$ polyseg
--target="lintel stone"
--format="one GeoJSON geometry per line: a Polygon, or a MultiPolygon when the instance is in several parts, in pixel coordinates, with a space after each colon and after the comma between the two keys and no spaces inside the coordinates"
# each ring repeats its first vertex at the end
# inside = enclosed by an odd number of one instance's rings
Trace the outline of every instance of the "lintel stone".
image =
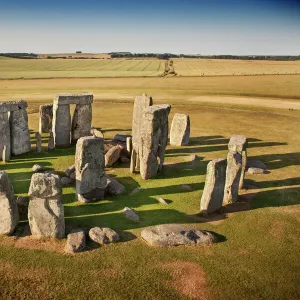
{"type": "Polygon", "coordinates": [[[0,102],[0,113],[4,113],[12,111],[16,111],[20,109],[26,109],[28,105],[26,101],[22,100],[18,100],[20,101],[14,101],[0,102]]]}
{"type": "Polygon", "coordinates": [[[82,104],[80,105],[87,104],[92,104],[93,102],[93,96],[92,94],[84,93],[82,94],[59,94],[55,95],[53,104],[63,105],[74,104],[82,104]]]}

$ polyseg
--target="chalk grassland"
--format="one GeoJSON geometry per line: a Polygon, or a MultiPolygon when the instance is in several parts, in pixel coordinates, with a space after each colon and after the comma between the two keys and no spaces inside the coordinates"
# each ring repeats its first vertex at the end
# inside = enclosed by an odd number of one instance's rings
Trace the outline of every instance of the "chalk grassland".
{"type": "Polygon", "coordinates": [[[162,76],[166,64],[162,61],[156,60],[108,60],[86,59],[0,59],[0,79],[40,78],[74,78],[79,77],[83,78],[88,77],[127,77],[162,76]]]}
{"type": "Polygon", "coordinates": [[[300,61],[271,61],[249,60],[230,60],[212,59],[214,60],[206,59],[174,59],[174,65],[176,73],[180,76],[214,76],[237,75],[252,75],[291,74],[300,74],[300,61]]]}

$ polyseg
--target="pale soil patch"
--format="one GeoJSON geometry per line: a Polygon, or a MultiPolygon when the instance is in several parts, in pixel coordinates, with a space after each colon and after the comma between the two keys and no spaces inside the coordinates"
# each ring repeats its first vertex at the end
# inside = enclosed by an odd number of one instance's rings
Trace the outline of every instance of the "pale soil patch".
{"type": "Polygon", "coordinates": [[[175,262],[171,262],[163,264],[162,268],[170,272],[170,273],[173,278],[173,280],[167,283],[172,285],[180,294],[199,300],[204,300],[209,299],[209,292],[206,281],[206,275],[202,268],[198,264],[190,262],[182,261],[177,261],[175,262]]]}

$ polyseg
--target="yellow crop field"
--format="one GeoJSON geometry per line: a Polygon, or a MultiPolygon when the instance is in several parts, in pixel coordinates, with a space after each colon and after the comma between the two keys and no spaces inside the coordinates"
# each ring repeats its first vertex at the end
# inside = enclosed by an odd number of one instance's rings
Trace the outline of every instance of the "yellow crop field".
{"type": "Polygon", "coordinates": [[[261,75],[284,74],[300,74],[300,61],[272,61],[250,60],[207,59],[174,59],[174,65],[176,73],[180,76],[213,76],[236,75],[261,75]]]}
{"type": "Polygon", "coordinates": [[[145,77],[160,76],[163,74],[166,62],[157,60],[107,60],[85,59],[6,59],[4,58],[0,60],[0,79],[41,78],[74,78],[79,77],[83,78],[94,77],[145,77]]]}

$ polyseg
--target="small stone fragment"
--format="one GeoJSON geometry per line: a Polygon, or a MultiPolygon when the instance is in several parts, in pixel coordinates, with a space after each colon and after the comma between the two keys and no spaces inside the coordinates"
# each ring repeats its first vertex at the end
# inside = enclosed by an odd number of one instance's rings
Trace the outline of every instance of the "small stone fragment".
{"type": "Polygon", "coordinates": [[[139,217],[136,212],[133,209],[126,207],[123,210],[123,212],[128,219],[136,222],[139,222],[139,217]]]}
{"type": "Polygon", "coordinates": [[[32,170],[35,172],[39,172],[44,171],[44,167],[38,164],[34,164],[36,165],[33,165],[32,170]]]}
{"type": "Polygon", "coordinates": [[[248,173],[253,175],[254,174],[265,174],[266,172],[264,169],[251,167],[252,168],[248,168],[248,172],[247,170],[248,173]]]}
{"type": "Polygon", "coordinates": [[[125,191],[125,187],[121,184],[114,178],[107,175],[106,174],[107,179],[107,183],[106,192],[111,195],[117,195],[121,194],[125,191]]]}
{"type": "Polygon", "coordinates": [[[193,188],[189,185],[185,184],[181,184],[180,187],[184,190],[189,191],[193,191],[193,188]]]}
{"type": "Polygon", "coordinates": [[[73,254],[77,252],[81,252],[85,247],[86,245],[86,241],[85,234],[84,230],[80,229],[76,229],[74,230],[73,230],[67,235],[66,252],[73,254]]]}
{"type": "Polygon", "coordinates": [[[157,199],[161,204],[168,205],[168,204],[163,198],[159,198],[157,199]]]}
{"type": "Polygon", "coordinates": [[[105,228],[95,227],[91,229],[90,228],[89,235],[90,239],[97,243],[101,245],[103,245],[119,241],[119,235],[113,230],[109,228],[105,228]]]}

